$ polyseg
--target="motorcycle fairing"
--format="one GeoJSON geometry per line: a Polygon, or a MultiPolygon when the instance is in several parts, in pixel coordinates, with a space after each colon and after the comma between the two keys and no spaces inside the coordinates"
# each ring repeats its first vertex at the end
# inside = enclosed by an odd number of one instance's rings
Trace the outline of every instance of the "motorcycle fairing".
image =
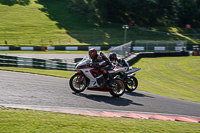
{"type": "Polygon", "coordinates": [[[108,73],[113,74],[111,73],[116,73],[126,70],[124,67],[119,67],[112,70],[109,70],[108,73]]]}
{"type": "MultiPolygon", "coordinates": [[[[97,80],[98,76],[97,78],[93,77],[92,72],[91,74],[91,70],[94,68],[88,68],[86,69],[82,69],[82,71],[86,77],[90,80],[89,83],[88,87],[100,87],[97,82],[97,80]]],[[[102,76],[101,74],[99,77],[102,76]]]]}
{"type": "Polygon", "coordinates": [[[80,67],[82,67],[86,68],[87,67],[87,63],[88,64],[92,61],[90,59],[86,59],[85,56],[81,61],[77,63],[75,69],[80,69],[80,67]]]}

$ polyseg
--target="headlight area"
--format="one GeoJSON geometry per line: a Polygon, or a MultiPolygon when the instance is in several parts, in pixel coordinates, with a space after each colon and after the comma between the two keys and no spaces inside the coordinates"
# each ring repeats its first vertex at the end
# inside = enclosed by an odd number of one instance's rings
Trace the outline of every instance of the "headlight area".
{"type": "Polygon", "coordinates": [[[78,68],[76,73],[82,73],[80,69],[79,70],[78,68]]]}

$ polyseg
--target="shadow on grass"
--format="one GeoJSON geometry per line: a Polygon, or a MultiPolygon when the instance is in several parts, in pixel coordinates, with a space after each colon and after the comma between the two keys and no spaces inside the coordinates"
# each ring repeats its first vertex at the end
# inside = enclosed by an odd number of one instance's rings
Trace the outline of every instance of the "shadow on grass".
{"type": "Polygon", "coordinates": [[[125,98],[119,97],[120,98],[112,97],[104,96],[89,94],[77,93],[73,93],[74,95],[87,98],[88,99],[98,102],[104,102],[104,103],[113,105],[118,106],[127,106],[132,105],[143,106],[143,104],[132,102],[134,101],[125,98]]]}
{"type": "Polygon", "coordinates": [[[58,28],[66,30],[66,34],[70,35],[73,38],[77,40],[81,43],[92,44],[107,44],[113,42],[113,37],[116,44],[121,44],[123,39],[123,31],[121,27],[122,26],[115,26],[122,30],[122,33],[118,35],[118,33],[116,36],[116,30],[112,28],[110,29],[109,30],[110,26],[108,24],[108,29],[104,27],[104,29],[99,29],[101,28],[94,23],[95,22],[90,21],[87,15],[83,16],[78,13],[72,12],[69,8],[68,10],[69,3],[68,1],[50,0],[37,0],[36,3],[40,4],[44,7],[38,9],[41,11],[45,13],[47,17],[48,17],[53,21],[57,22],[56,24],[58,28]]]}
{"type": "Polygon", "coordinates": [[[16,4],[22,5],[25,6],[30,4],[30,0],[0,0],[0,3],[4,5],[12,6],[16,4]]]}

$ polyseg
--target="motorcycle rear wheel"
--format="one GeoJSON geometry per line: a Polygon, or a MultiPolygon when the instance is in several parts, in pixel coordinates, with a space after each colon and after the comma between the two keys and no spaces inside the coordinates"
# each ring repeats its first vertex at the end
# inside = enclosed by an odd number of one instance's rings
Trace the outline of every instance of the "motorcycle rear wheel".
{"type": "Polygon", "coordinates": [[[136,90],[136,89],[138,85],[138,81],[136,77],[129,77],[131,78],[127,81],[130,83],[126,83],[126,89],[131,92],[135,90],[136,90]]]}
{"type": "Polygon", "coordinates": [[[78,93],[82,92],[86,89],[87,85],[87,83],[86,78],[82,77],[84,78],[79,82],[80,74],[76,74],[72,75],[72,77],[70,79],[69,83],[70,87],[74,92],[78,93]]]}
{"type": "Polygon", "coordinates": [[[125,91],[125,85],[123,81],[124,80],[119,79],[121,78],[116,78],[115,81],[113,81],[114,86],[112,88],[111,86],[110,93],[113,97],[119,97],[123,95],[125,91]]]}

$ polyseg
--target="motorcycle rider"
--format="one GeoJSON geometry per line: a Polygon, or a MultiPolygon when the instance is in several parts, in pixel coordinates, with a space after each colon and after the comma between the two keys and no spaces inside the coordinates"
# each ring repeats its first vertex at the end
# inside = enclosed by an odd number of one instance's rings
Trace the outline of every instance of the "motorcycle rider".
{"type": "Polygon", "coordinates": [[[108,75],[108,70],[111,70],[112,66],[112,64],[109,60],[101,51],[97,53],[97,50],[93,48],[91,48],[88,52],[89,56],[92,60],[93,64],[93,66],[99,68],[97,67],[101,68],[99,69],[102,73],[106,81],[107,81],[108,75]]]}
{"type": "Polygon", "coordinates": [[[111,53],[109,56],[110,61],[117,66],[124,67],[128,68],[127,69],[128,71],[129,66],[128,62],[121,58],[117,58],[117,57],[116,53],[111,53]]]}

